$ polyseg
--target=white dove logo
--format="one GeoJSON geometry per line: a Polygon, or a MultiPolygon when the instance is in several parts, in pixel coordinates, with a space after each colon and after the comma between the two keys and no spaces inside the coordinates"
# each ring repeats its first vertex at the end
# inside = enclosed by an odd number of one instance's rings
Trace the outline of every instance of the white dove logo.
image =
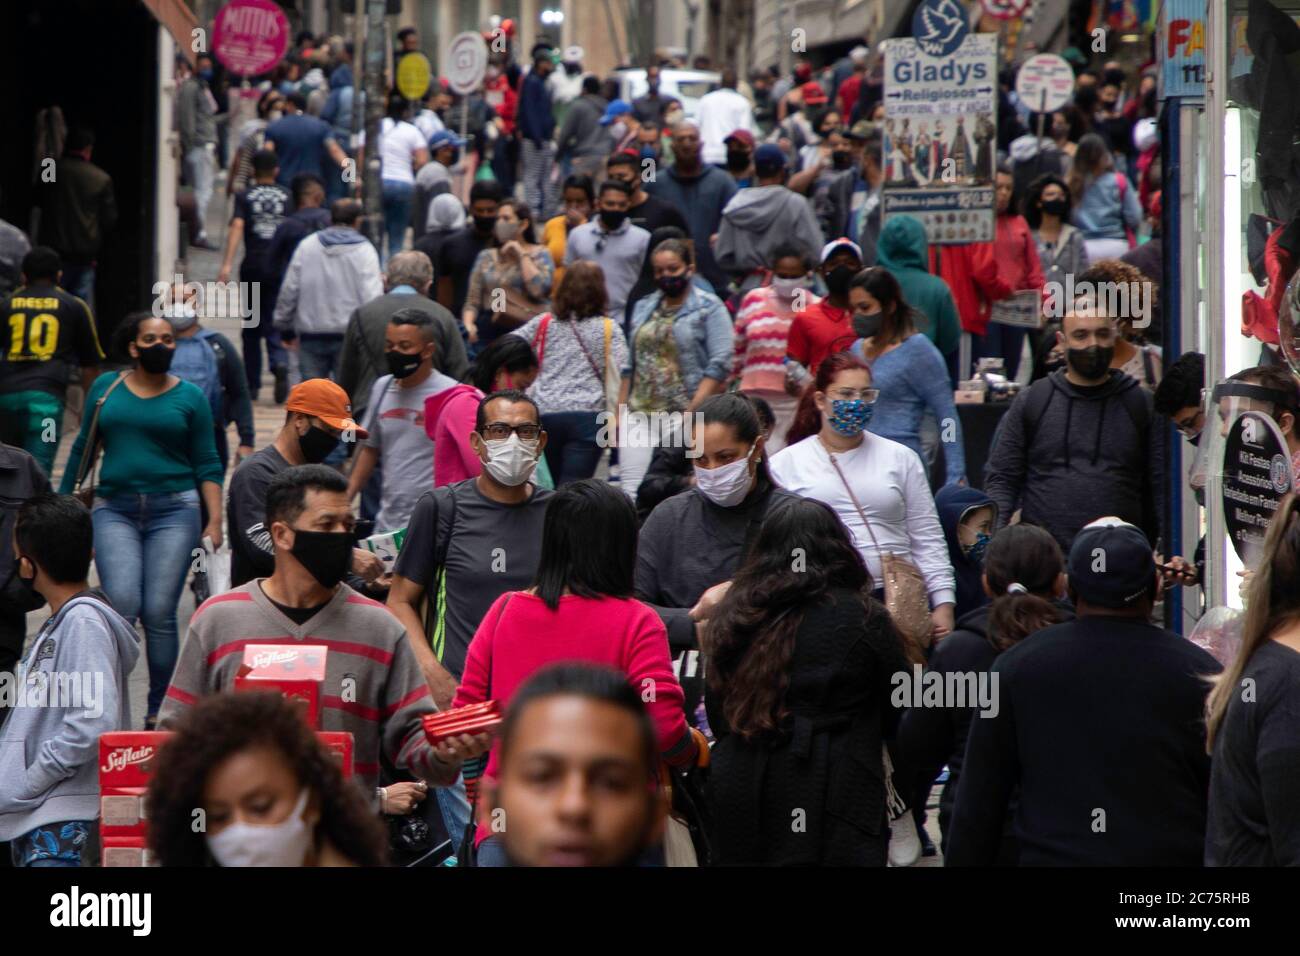
{"type": "Polygon", "coordinates": [[[968,28],[965,14],[955,0],[928,0],[917,11],[917,19],[913,25],[914,38],[925,53],[932,56],[946,56],[953,52],[963,41],[968,28]]]}

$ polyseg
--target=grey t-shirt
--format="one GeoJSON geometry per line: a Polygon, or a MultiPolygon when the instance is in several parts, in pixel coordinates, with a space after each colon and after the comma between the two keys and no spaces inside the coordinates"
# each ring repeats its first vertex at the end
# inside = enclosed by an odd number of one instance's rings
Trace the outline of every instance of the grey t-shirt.
{"type": "Polygon", "coordinates": [[[539,564],[544,514],[551,492],[536,488],[528,501],[512,506],[487,499],[477,488],[477,479],[470,478],[419,497],[410,518],[406,536],[393,572],[423,587],[436,602],[439,543],[446,541],[445,634],[442,646],[433,648],[443,666],[459,681],[462,675],[467,648],[483,618],[495,600],[506,592],[531,587],[539,564]]]}
{"type": "Polygon", "coordinates": [[[453,379],[434,370],[426,380],[414,386],[404,387],[390,375],[381,376],[372,386],[363,427],[370,433],[364,444],[378,451],[382,468],[381,506],[376,519],[376,532],[398,530],[406,527],[415,503],[423,493],[432,489],[434,442],[426,433],[424,422],[425,399],[457,384],[453,379]]]}

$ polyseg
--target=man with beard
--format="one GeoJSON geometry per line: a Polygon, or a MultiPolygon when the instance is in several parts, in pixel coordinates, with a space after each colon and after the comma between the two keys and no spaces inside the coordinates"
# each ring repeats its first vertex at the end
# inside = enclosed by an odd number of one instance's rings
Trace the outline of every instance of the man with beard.
{"type": "Polygon", "coordinates": [[[1103,300],[1088,294],[1077,299],[1065,316],[1059,336],[1067,358],[1066,367],[1033,384],[1016,398],[999,426],[985,471],[985,490],[998,506],[1000,527],[1019,509],[1021,522],[1044,526],[1067,553],[1078,530],[1099,517],[1112,515],[1139,527],[1153,544],[1159,537],[1165,474],[1158,422],[1153,421],[1152,396],[1131,377],[1110,366],[1118,333],[1115,317],[1106,313],[1103,300]]]}
{"type": "Polygon", "coordinates": [[[710,240],[718,231],[723,209],[738,190],[733,178],[722,169],[703,163],[701,157],[701,140],[699,128],[691,123],[681,123],[672,130],[671,142],[675,163],[666,169],[661,169],[655,179],[645,184],[648,192],[674,205],[687,221],[697,257],[697,269],[717,290],[725,287],[728,278],[715,261],[710,240]]]}

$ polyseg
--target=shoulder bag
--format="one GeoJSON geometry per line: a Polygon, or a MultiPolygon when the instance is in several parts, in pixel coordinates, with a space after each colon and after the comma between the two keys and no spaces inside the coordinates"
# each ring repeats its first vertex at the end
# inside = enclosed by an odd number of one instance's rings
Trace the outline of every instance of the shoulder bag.
{"type": "Polygon", "coordinates": [[[123,382],[129,371],[120,373],[118,378],[107,387],[104,393],[95,404],[78,468],[73,494],[88,508],[92,506],[95,494],[95,481],[93,475],[102,440],[99,430],[99,421],[101,410],[111,393],[123,382]]]}
{"type": "Polygon", "coordinates": [[[828,457],[864,524],[880,558],[886,607],[895,625],[904,639],[908,655],[915,663],[925,663],[924,651],[931,644],[933,629],[925,580],[917,566],[906,558],[881,549],[875,537],[865,512],[842,471],[835,455],[827,449],[828,457]]]}

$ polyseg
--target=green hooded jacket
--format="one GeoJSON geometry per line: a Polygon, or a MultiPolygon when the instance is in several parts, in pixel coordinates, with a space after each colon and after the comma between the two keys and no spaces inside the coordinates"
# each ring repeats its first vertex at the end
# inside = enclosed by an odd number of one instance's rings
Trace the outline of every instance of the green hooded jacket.
{"type": "Polygon", "coordinates": [[[904,215],[889,218],[881,232],[878,243],[876,264],[889,270],[899,282],[905,301],[925,316],[923,331],[946,358],[951,369],[952,359],[959,347],[961,330],[960,321],[952,294],[944,280],[928,271],[928,243],[923,225],[916,218],[904,215]]]}

